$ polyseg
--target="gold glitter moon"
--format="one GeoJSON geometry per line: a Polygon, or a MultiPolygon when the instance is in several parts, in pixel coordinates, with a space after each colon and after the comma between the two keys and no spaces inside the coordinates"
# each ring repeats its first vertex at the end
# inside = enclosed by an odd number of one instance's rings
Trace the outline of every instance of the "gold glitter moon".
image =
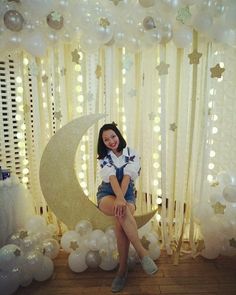
{"type": "MultiPolygon", "coordinates": [[[[87,130],[91,126],[104,116],[100,114],[91,114],[93,115],[84,116],[71,121],[56,132],[49,141],[43,153],[40,164],[39,175],[41,188],[44,196],[50,208],[61,221],[68,226],[68,228],[73,229],[78,222],[84,219],[90,221],[94,228],[98,228],[104,230],[114,223],[114,218],[103,214],[96,206],[84,193],[77,179],[75,168],[75,156],[80,140],[87,130]]],[[[138,227],[142,226],[150,220],[155,215],[156,210],[144,214],[135,216],[138,227]]]]}

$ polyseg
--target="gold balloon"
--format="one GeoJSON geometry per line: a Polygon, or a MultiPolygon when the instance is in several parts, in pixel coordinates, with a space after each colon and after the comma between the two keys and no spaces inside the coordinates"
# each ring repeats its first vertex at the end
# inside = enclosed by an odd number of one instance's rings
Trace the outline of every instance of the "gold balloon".
{"type": "Polygon", "coordinates": [[[156,28],[156,26],[154,20],[151,16],[148,16],[144,18],[143,22],[143,26],[146,30],[150,30],[156,28]]]}
{"type": "Polygon", "coordinates": [[[21,31],[23,27],[24,22],[24,18],[23,17],[18,11],[14,10],[8,10],[4,15],[4,23],[7,28],[12,31],[17,32],[21,31]]]}
{"type": "Polygon", "coordinates": [[[59,12],[53,11],[47,16],[47,24],[52,28],[56,30],[60,30],[63,26],[64,20],[63,16],[58,13],[59,12]]]}

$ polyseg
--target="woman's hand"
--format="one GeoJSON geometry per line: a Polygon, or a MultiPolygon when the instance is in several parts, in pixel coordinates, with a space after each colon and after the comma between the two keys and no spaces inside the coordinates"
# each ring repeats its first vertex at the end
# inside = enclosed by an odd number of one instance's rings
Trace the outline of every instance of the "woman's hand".
{"type": "Polygon", "coordinates": [[[118,217],[121,217],[125,215],[126,207],[127,203],[124,198],[121,198],[117,197],[114,203],[114,215],[118,217]]]}

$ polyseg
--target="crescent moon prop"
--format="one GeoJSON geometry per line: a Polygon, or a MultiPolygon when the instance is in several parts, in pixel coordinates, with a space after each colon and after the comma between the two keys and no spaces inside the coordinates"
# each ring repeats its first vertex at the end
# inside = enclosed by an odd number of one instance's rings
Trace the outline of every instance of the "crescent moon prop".
{"type": "MultiPolygon", "coordinates": [[[[88,199],[80,185],[77,178],[75,168],[75,156],[80,140],[89,127],[105,116],[100,114],[91,114],[93,115],[84,116],[73,120],[64,126],[55,133],[49,141],[43,153],[40,163],[39,175],[41,188],[44,196],[50,208],[60,220],[70,228],[74,228],[78,221],[84,219],[90,221],[94,228],[98,228],[104,230],[109,226],[114,224],[114,217],[107,216],[101,212],[93,202],[88,199]]],[[[155,215],[156,211],[155,210],[146,214],[135,216],[138,228],[142,226],[150,220],[155,215]]]]}

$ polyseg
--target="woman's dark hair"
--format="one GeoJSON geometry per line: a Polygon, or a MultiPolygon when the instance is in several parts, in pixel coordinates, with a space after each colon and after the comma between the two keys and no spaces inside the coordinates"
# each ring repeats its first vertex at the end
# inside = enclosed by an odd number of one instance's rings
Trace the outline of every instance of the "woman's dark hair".
{"type": "Polygon", "coordinates": [[[115,132],[119,139],[119,145],[117,149],[118,152],[122,151],[126,146],[126,142],[118,128],[117,128],[115,123],[113,122],[114,123],[104,124],[100,129],[98,138],[97,149],[98,159],[102,159],[107,155],[108,151],[108,150],[103,141],[102,135],[104,131],[111,130],[112,130],[115,132]]]}

